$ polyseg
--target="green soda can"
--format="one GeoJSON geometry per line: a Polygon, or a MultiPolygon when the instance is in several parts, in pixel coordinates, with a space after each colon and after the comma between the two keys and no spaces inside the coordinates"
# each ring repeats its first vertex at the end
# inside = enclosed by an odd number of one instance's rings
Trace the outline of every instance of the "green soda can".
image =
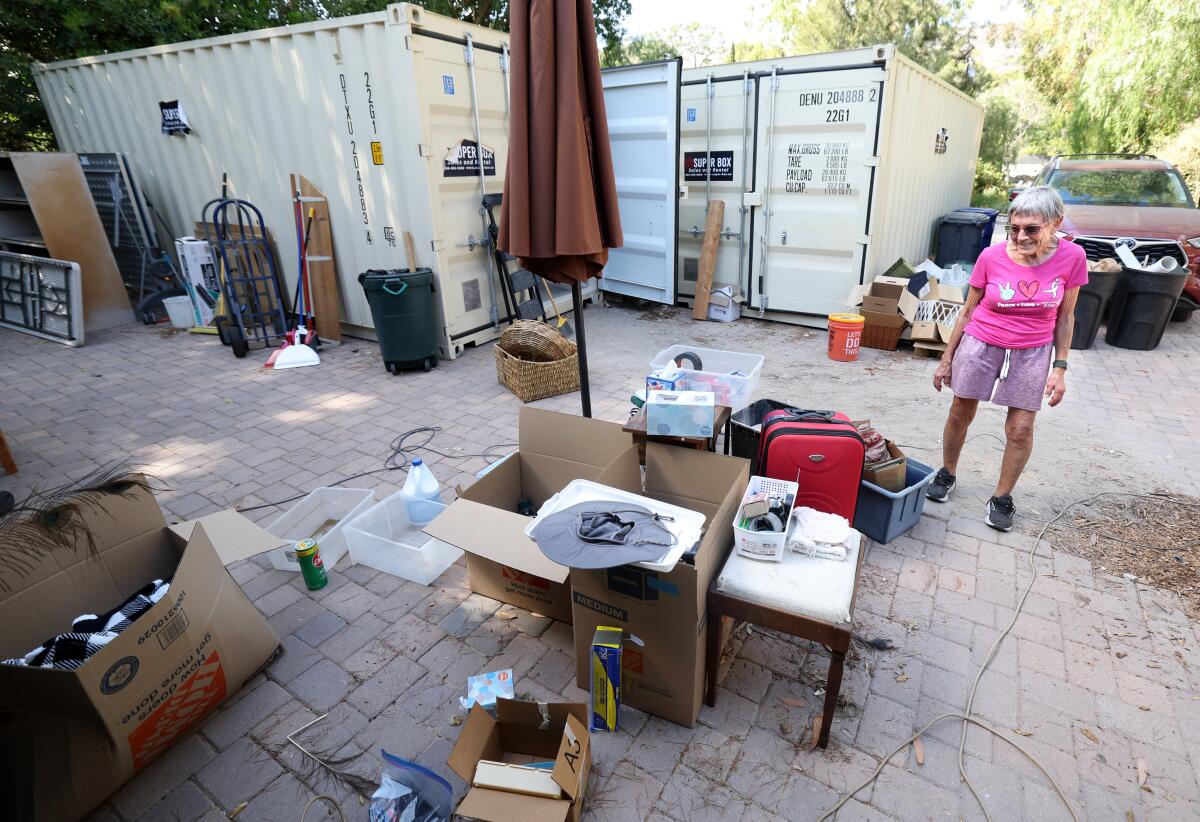
{"type": "Polygon", "coordinates": [[[296,555],[306,587],[311,591],[319,590],[327,584],[328,579],[325,571],[317,542],[312,539],[306,539],[296,543],[296,555]]]}

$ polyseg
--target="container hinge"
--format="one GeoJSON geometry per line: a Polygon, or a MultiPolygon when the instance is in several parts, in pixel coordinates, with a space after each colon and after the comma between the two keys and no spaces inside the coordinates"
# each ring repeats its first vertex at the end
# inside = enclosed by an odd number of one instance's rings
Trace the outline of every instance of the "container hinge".
{"type": "Polygon", "coordinates": [[[689,195],[689,186],[684,184],[679,186],[679,199],[687,199],[689,195]]]}
{"type": "Polygon", "coordinates": [[[509,67],[509,54],[507,44],[503,48],[500,55],[499,62],[501,71],[504,72],[508,71],[509,67]]]}
{"type": "Polygon", "coordinates": [[[430,241],[431,251],[435,253],[444,250],[445,246],[444,241],[435,239],[430,241]]]}
{"type": "Polygon", "coordinates": [[[871,156],[864,159],[862,165],[868,167],[878,167],[881,158],[877,156],[871,156]]]}
{"type": "Polygon", "coordinates": [[[707,77],[707,96],[711,98],[715,98],[715,85],[713,82],[713,75],[710,73],[707,77]]]}
{"type": "Polygon", "coordinates": [[[761,207],[763,204],[763,196],[761,192],[757,191],[743,192],[743,205],[747,207],[761,207]]]}
{"type": "Polygon", "coordinates": [[[753,79],[747,75],[744,79],[744,94],[748,95],[752,92],[754,83],[753,79]]]}
{"type": "Polygon", "coordinates": [[[777,91],[780,87],[780,79],[778,73],[773,73],[771,77],[770,86],[771,91],[777,91]]]}
{"type": "Polygon", "coordinates": [[[410,34],[405,35],[405,45],[407,50],[415,52],[421,51],[420,42],[414,35],[410,34]]]}
{"type": "Polygon", "coordinates": [[[433,156],[432,147],[426,144],[420,143],[418,145],[418,152],[420,157],[424,157],[428,158],[433,156]]]}
{"type": "Polygon", "coordinates": [[[866,246],[870,244],[872,240],[872,235],[865,234],[857,236],[855,242],[858,244],[866,246]]]}
{"type": "Polygon", "coordinates": [[[466,44],[464,47],[464,62],[468,65],[474,65],[474,56],[473,39],[470,34],[466,36],[466,44]]]}

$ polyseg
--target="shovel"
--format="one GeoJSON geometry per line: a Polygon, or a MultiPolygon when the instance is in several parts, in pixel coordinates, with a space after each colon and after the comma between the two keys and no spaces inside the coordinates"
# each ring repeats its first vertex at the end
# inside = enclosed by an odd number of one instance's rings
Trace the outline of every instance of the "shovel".
{"type": "Polygon", "coordinates": [[[557,321],[553,325],[565,338],[570,339],[575,335],[571,325],[560,313],[558,309],[553,295],[547,283],[540,277],[535,277],[541,284],[545,291],[555,315],[557,321]]]}

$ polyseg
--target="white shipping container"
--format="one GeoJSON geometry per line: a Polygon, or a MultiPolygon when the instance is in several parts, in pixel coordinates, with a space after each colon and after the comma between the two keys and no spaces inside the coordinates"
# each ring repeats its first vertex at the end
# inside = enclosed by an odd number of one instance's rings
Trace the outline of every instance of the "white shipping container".
{"type": "Polygon", "coordinates": [[[888,45],[847,51],[684,70],[680,117],[682,162],[680,176],[678,296],[693,298],[708,200],[725,200],[724,227],[714,274],[714,285],[736,285],[746,297],[742,314],[823,326],[827,315],[842,310],[852,286],[869,281],[902,256],[916,264],[929,253],[935,218],[970,202],[984,110],[979,103],[915,64],[888,45]]]}
{"type": "MultiPolygon", "coordinates": [[[[503,191],[508,145],[508,34],[428,13],[418,5],[396,4],[375,13],[35,66],[34,76],[61,148],[71,152],[126,152],[144,190],[176,236],[190,235],[205,203],[219,195],[223,172],[228,172],[232,195],[252,201],[262,210],[290,290],[297,278],[298,256],[289,173],[301,173],[328,197],[344,324],[349,333],[372,337],[370,309],[356,278],[363,270],[407,267],[403,231],[412,232],[418,265],[433,269],[445,330],[441,354],[453,358],[467,346],[493,339],[507,312],[485,237],[480,195],[503,191]],[[188,135],[164,135],[159,103],[177,101],[192,128],[188,135]],[[474,148],[483,144],[483,174],[474,148]]],[[[559,307],[569,307],[569,291],[557,288],[559,307]]]]}

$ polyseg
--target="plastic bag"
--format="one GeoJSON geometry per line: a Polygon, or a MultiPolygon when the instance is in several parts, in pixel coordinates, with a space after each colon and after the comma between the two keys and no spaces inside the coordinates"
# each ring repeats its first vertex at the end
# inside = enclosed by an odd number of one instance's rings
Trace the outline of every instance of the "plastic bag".
{"type": "Polygon", "coordinates": [[[383,765],[380,788],[373,794],[369,810],[369,822],[448,822],[453,812],[453,789],[446,780],[424,767],[381,750],[383,765]]]}

